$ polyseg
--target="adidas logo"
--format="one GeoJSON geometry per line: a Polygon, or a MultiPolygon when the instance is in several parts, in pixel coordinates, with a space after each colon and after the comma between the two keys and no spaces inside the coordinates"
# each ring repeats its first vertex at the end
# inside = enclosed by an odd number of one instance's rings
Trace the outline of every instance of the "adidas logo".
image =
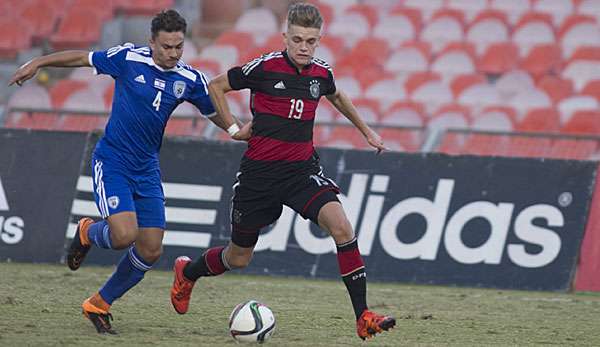
{"type": "Polygon", "coordinates": [[[5,192],[3,187],[1,179],[0,180],[0,211],[9,211],[9,207],[5,192]]]}
{"type": "Polygon", "coordinates": [[[146,84],[145,79],[143,75],[141,75],[137,76],[134,80],[137,82],[142,83],[146,84]]]}
{"type": "Polygon", "coordinates": [[[279,81],[278,83],[274,85],[274,88],[277,89],[286,89],[286,87],[283,81],[279,81]]]}

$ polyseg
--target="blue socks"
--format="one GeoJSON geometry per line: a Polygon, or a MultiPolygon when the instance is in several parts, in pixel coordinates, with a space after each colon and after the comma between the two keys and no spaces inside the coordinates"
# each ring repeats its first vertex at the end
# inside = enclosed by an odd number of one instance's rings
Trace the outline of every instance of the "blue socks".
{"type": "Polygon", "coordinates": [[[88,238],[92,244],[101,248],[108,249],[112,249],[112,246],[110,236],[110,231],[109,226],[106,220],[102,220],[92,224],[88,229],[88,238]]]}
{"type": "MultiPolygon", "coordinates": [[[[143,279],[145,272],[151,269],[152,265],[144,260],[137,252],[134,245],[132,245],[120,260],[115,271],[112,275],[100,290],[99,292],[102,298],[110,305],[143,279]]],[[[94,224],[99,224],[99,222],[94,224]]]]}

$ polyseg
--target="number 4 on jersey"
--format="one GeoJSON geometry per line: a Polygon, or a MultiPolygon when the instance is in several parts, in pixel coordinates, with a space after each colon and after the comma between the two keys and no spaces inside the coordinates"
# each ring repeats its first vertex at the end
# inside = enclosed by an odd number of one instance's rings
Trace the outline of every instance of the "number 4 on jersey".
{"type": "Polygon", "coordinates": [[[152,104],[157,112],[159,111],[161,100],[161,91],[158,91],[154,100],[152,104]]]}

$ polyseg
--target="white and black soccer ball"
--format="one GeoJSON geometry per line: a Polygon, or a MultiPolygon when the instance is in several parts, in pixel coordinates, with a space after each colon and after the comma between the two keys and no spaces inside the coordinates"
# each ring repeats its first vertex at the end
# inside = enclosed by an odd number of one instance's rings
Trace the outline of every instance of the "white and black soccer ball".
{"type": "Polygon", "coordinates": [[[246,302],[238,304],[231,313],[229,319],[229,327],[230,333],[235,340],[239,342],[248,342],[263,343],[269,339],[274,332],[275,324],[275,318],[271,310],[265,305],[254,300],[251,300],[246,302]]]}

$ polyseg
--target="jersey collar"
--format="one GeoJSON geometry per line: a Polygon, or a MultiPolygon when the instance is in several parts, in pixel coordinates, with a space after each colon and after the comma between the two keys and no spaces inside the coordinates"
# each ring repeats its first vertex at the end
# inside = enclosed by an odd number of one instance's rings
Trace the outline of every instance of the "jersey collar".
{"type": "MultiPolygon", "coordinates": [[[[297,67],[296,66],[289,57],[287,53],[287,50],[283,50],[285,51],[282,51],[282,55],[283,55],[286,61],[296,72],[301,73],[301,71],[298,71],[297,67]]],[[[314,58],[311,58],[311,59],[310,63],[304,66],[303,66],[302,70],[305,70],[309,68],[313,63],[314,58]]]]}

